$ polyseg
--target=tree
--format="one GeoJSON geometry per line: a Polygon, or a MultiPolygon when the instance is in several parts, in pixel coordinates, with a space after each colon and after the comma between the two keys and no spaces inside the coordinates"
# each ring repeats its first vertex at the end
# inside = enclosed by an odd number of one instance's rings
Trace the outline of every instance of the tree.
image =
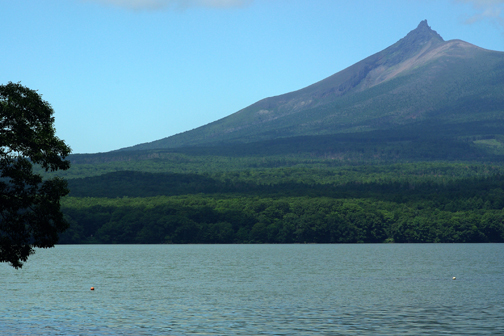
{"type": "Polygon", "coordinates": [[[18,83],[10,82],[6,85],[0,85],[0,262],[7,262],[16,269],[21,268],[23,264],[34,251],[34,247],[45,248],[53,247],[58,240],[58,235],[68,227],[60,208],[60,198],[68,194],[66,181],[57,177],[44,180],[40,174],[34,173],[32,164],[37,164],[46,171],[67,170],[71,163],[64,158],[70,154],[71,150],[64,142],[55,136],[53,110],[48,102],[44,101],[38,93],[18,83]]]}

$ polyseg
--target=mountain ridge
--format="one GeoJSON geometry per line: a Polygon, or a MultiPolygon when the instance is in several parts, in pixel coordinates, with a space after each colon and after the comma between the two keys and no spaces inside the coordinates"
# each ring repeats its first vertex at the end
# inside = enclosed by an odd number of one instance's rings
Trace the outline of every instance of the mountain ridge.
{"type": "MultiPolygon", "coordinates": [[[[263,99],[226,117],[195,129],[155,141],[121,149],[126,150],[156,149],[230,143],[243,143],[295,136],[359,132],[389,128],[417,121],[429,117],[446,118],[452,104],[458,104],[458,100],[474,96],[474,101],[482,98],[477,95],[484,95],[494,91],[493,80],[500,87],[504,73],[499,66],[504,63],[504,53],[481,48],[461,40],[445,41],[436,31],[432,30],[424,20],[404,37],[392,45],[324,79],[299,90],[263,99]]],[[[503,96],[494,92],[497,101],[504,100],[503,96]]],[[[463,119],[468,115],[458,115],[463,119]]],[[[452,115],[453,121],[458,117],[452,115]]]]}

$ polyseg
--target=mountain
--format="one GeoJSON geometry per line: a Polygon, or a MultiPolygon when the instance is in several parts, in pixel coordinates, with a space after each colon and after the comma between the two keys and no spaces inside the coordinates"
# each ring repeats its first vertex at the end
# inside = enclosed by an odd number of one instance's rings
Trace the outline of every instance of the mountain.
{"type": "Polygon", "coordinates": [[[321,141],[327,143],[328,139],[343,141],[356,138],[377,141],[378,138],[390,142],[392,138],[402,141],[429,137],[438,141],[440,137],[449,141],[462,141],[471,146],[479,145],[493,149],[502,145],[504,133],[504,53],[484,49],[460,40],[445,41],[438,33],[430,28],[425,20],[403,38],[389,47],[333,75],[300,90],[261,100],[229,116],[193,130],[148,143],[141,144],[120,150],[143,150],[248,144],[251,150],[254,144],[265,147],[280,143],[302,142],[309,138],[314,148],[318,148],[321,141]]]}

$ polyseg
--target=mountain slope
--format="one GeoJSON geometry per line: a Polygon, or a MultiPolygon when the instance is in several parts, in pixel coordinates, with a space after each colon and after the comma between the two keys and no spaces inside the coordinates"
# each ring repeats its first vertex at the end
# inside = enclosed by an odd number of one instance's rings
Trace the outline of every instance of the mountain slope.
{"type": "MultiPolygon", "coordinates": [[[[131,147],[123,150],[139,150],[236,143],[247,143],[280,138],[387,130],[396,130],[408,125],[425,125],[425,121],[445,125],[448,130],[461,123],[482,122],[494,126],[504,120],[504,53],[486,50],[459,40],[445,41],[429,27],[426,21],[422,21],[415,30],[391,46],[323,80],[300,90],[274,97],[266,98],[227,117],[193,130],[156,141],[131,147]]],[[[479,134],[486,134],[491,131],[483,131],[479,134]]],[[[461,133],[453,136],[466,136],[461,133]]]]}

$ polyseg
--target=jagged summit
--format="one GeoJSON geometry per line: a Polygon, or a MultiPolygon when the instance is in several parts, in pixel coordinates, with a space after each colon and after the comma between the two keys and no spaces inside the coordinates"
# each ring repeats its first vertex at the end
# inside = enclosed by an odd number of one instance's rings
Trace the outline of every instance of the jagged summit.
{"type": "Polygon", "coordinates": [[[443,38],[427,24],[427,20],[422,20],[417,28],[409,32],[404,38],[400,40],[394,45],[401,49],[410,50],[415,50],[419,48],[423,47],[427,44],[431,43],[431,46],[437,45],[444,42],[443,38]]]}
{"type": "Polygon", "coordinates": [[[423,53],[445,42],[444,39],[427,24],[427,20],[422,20],[417,28],[411,31],[403,38],[391,46],[381,52],[381,54],[385,54],[387,58],[386,65],[391,66],[398,64],[417,55],[421,52],[423,53]]]}
{"type": "Polygon", "coordinates": [[[432,39],[437,40],[440,42],[444,42],[444,40],[436,31],[432,30],[430,26],[428,25],[427,20],[422,20],[419,24],[416,29],[415,29],[406,35],[405,39],[409,39],[412,40],[417,43],[424,43],[432,39]]]}

